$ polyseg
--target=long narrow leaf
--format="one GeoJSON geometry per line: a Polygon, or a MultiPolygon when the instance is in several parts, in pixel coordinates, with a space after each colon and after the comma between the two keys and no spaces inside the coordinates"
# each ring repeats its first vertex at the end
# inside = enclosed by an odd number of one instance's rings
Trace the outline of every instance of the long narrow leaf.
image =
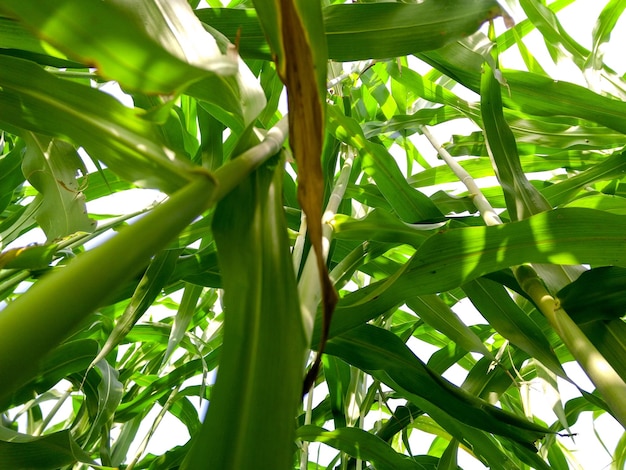
{"type": "Polygon", "coordinates": [[[2,8],[21,20],[56,47],[85,63],[98,68],[105,77],[116,80],[130,89],[141,90],[148,93],[171,94],[190,82],[207,75],[208,71],[233,73],[237,70],[234,61],[221,54],[214,40],[200,25],[186,1],[178,0],[171,2],[102,2],[95,0],[73,0],[53,1],[43,0],[34,4],[18,1],[8,0],[2,3],[2,8]]]}
{"type": "Polygon", "coordinates": [[[299,402],[307,342],[304,335],[293,268],[290,258],[281,197],[282,168],[278,161],[274,161],[258,170],[220,203],[214,217],[214,235],[217,243],[224,290],[225,324],[223,350],[217,380],[212,392],[211,403],[204,423],[182,468],[197,470],[207,468],[235,469],[250,468],[288,469],[292,461],[292,444],[295,430],[293,418],[299,402]]]}

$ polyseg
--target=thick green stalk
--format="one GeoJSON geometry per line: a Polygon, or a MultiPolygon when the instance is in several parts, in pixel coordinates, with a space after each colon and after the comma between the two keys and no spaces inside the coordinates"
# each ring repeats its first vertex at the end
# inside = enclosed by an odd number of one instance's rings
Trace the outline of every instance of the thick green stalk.
{"type": "Polygon", "coordinates": [[[216,170],[213,175],[202,169],[195,170],[195,179],[142,219],[121,231],[118,235],[97,248],[79,256],[66,267],[58,269],[38,282],[27,292],[0,313],[0,400],[5,399],[37,373],[37,366],[42,357],[63,341],[86,317],[102,304],[115,288],[141,270],[155,253],[164,248],[174,237],[197,217],[232,190],[251,172],[279,150],[287,136],[287,121],[286,117],[268,132],[265,140],[216,170]]]}
{"type": "Polygon", "coordinates": [[[614,417],[626,428],[626,384],[603,356],[588,339],[578,326],[560,306],[559,302],[549,293],[533,269],[529,266],[524,265],[517,267],[514,271],[519,284],[532,299],[557,333],[563,342],[597,388],[603,398],[610,408],[614,417]]]}
{"type": "Polygon", "coordinates": [[[146,265],[152,255],[162,249],[184,228],[205,210],[213,199],[216,182],[207,172],[175,194],[151,213],[123,230],[115,237],[98,247],[79,256],[66,267],[60,267],[36,283],[24,294],[0,313],[0,399],[4,399],[36,374],[38,364],[42,357],[63,341],[92,312],[101,305],[115,288],[133,276],[146,265]]]}

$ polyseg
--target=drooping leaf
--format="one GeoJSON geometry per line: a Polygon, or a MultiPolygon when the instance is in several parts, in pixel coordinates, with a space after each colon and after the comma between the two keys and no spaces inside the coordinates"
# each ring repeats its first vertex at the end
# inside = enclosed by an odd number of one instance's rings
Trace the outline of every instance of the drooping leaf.
{"type": "Polygon", "coordinates": [[[104,77],[116,80],[129,89],[140,90],[147,93],[171,94],[193,81],[214,72],[233,74],[237,67],[232,59],[221,54],[213,38],[203,29],[185,0],[146,2],[102,2],[95,0],[82,1],[76,0],[42,1],[37,4],[8,0],[1,7],[35,30],[41,37],[69,55],[90,66],[96,67],[104,77]]]}
{"type": "Polygon", "coordinates": [[[114,98],[102,92],[70,81],[59,79],[32,62],[0,55],[0,123],[21,135],[26,130],[70,139],[76,144],[85,148],[92,158],[100,160],[119,175],[142,185],[156,187],[166,192],[173,192],[194,178],[190,176],[191,166],[180,158],[173,158],[172,152],[159,142],[152,125],[138,116],[136,111],[127,108],[114,98]]]}

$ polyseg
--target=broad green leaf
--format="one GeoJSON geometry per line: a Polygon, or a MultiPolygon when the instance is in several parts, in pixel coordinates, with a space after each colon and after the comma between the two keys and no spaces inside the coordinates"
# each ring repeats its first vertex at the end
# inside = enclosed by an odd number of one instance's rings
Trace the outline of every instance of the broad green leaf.
{"type": "Polygon", "coordinates": [[[496,2],[490,0],[482,1],[449,1],[444,3],[436,0],[427,0],[419,4],[383,3],[332,5],[326,8],[324,12],[330,58],[340,61],[349,61],[370,58],[384,58],[400,56],[421,51],[435,49],[474,32],[482,23],[500,14],[500,8],[496,2]]]}
{"type": "Polygon", "coordinates": [[[623,12],[626,7],[626,2],[622,0],[610,0],[603,9],[597,21],[593,30],[593,43],[592,50],[587,59],[586,66],[590,66],[596,69],[600,69],[602,65],[603,54],[602,45],[609,41],[612,32],[623,12]]]}
{"type": "Polygon", "coordinates": [[[204,423],[182,467],[189,469],[212,467],[237,469],[256,467],[260,462],[267,468],[288,468],[292,462],[292,444],[295,430],[293,420],[300,398],[307,341],[305,337],[299,307],[295,277],[290,256],[281,196],[282,166],[278,158],[263,166],[220,202],[214,216],[214,234],[217,244],[224,291],[225,316],[223,349],[217,379],[211,395],[211,403],[204,423]]]}
{"type": "Polygon", "coordinates": [[[457,387],[431,371],[419,360],[397,336],[390,332],[370,325],[363,325],[331,339],[328,344],[328,353],[339,357],[392,387],[421,397],[462,422],[486,431],[506,436],[523,444],[532,446],[532,442],[545,434],[545,430],[540,426],[494,407],[457,387]]]}
{"type": "Polygon", "coordinates": [[[392,281],[382,280],[343,297],[339,303],[331,328],[331,337],[372,319],[403,303],[406,297],[447,291],[489,273],[528,262],[535,263],[612,265],[626,266],[623,245],[623,234],[626,229],[626,217],[582,208],[564,208],[541,213],[521,221],[488,227],[468,227],[445,230],[433,235],[422,244],[409,262],[410,266],[402,268],[403,272],[392,281]],[[602,233],[598,234],[597,227],[603,227],[602,233]]]}
{"type": "Polygon", "coordinates": [[[79,462],[89,464],[93,463],[88,454],[81,449],[68,430],[61,431],[54,433],[36,437],[17,433],[6,428],[0,428],[0,467],[8,469],[46,469],[53,470],[79,462]]]}
{"type": "Polygon", "coordinates": [[[101,2],[97,0],[43,0],[34,4],[11,0],[3,2],[1,8],[18,18],[41,37],[69,55],[91,66],[95,66],[104,77],[118,81],[124,87],[149,93],[171,94],[193,81],[206,76],[211,72],[233,74],[237,68],[232,59],[221,54],[214,39],[203,29],[185,0],[145,2],[101,2]]]}
{"type": "MultiPolygon", "coordinates": [[[[419,4],[369,3],[330,5],[323,9],[324,26],[329,59],[340,61],[352,61],[373,58],[389,58],[437,48],[471,34],[479,28],[482,23],[500,14],[498,3],[492,0],[465,1],[451,0],[445,3],[429,0],[419,4]]],[[[221,32],[234,42],[241,27],[240,52],[244,57],[269,58],[268,41],[276,54],[279,49],[276,36],[280,26],[273,20],[265,20],[262,15],[277,18],[278,7],[254,2],[258,10],[262,4],[264,11],[258,16],[262,23],[266,21],[265,31],[270,31],[267,42],[261,31],[255,10],[248,10],[211,8],[198,10],[197,14],[201,20],[221,32]]]]}
{"type": "Polygon", "coordinates": [[[623,198],[611,195],[607,195],[602,193],[593,193],[577,199],[567,204],[566,207],[583,207],[590,208],[621,215],[626,215],[626,200],[623,198]]]}
{"type": "Polygon", "coordinates": [[[68,81],[57,78],[32,62],[0,55],[0,124],[21,133],[27,130],[70,139],[76,144],[85,148],[92,158],[100,160],[120,176],[143,185],[156,187],[166,192],[173,192],[194,178],[190,174],[192,166],[179,158],[173,158],[172,151],[159,143],[152,125],[138,116],[136,111],[127,108],[111,96],[99,91],[68,81]]]}
{"type": "Polygon", "coordinates": [[[530,357],[534,357],[555,373],[562,377],[566,375],[562,368],[547,339],[539,327],[513,300],[502,285],[485,278],[480,278],[463,285],[463,290],[467,293],[469,298],[493,328],[502,336],[527,353],[530,357]]]}
{"type": "Polygon", "coordinates": [[[263,89],[244,61],[238,56],[237,60],[238,68],[237,74],[230,76],[212,75],[192,84],[186,91],[191,97],[198,98],[200,106],[204,107],[233,131],[239,134],[253,122],[265,108],[267,101],[263,89]]]}
{"type": "Polygon", "coordinates": [[[503,70],[503,74],[510,92],[504,92],[502,98],[504,105],[513,109],[540,116],[572,116],[600,124],[621,133],[626,134],[626,103],[620,100],[599,95],[585,87],[539,75],[521,71],[503,70]]]}
{"type": "Polygon", "coordinates": [[[616,180],[621,178],[626,168],[626,154],[622,152],[617,152],[598,164],[570,177],[565,180],[549,186],[542,190],[542,193],[551,204],[558,206],[570,201],[582,190],[589,185],[599,181],[604,181],[614,179],[616,180]]]}
{"type": "Polygon", "coordinates": [[[350,427],[344,427],[329,431],[316,426],[308,425],[298,428],[296,435],[299,439],[311,442],[321,442],[362,460],[370,462],[375,465],[378,470],[420,470],[425,468],[410,458],[395,451],[385,442],[375,435],[361,429],[350,427]]]}
{"type": "Polygon", "coordinates": [[[37,211],[35,218],[46,234],[48,241],[57,240],[78,231],[89,232],[95,230],[95,222],[89,218],[86,212],[85,199],[77,182],[76,175],[78,171],[86,173],[84,165],[73,147],[65,142],[47,137],[26,133],[25,137],[26,149],[22,166],[22,170],[29,181],[39,192],[42,202],[37,211]]]}
{"type": "Polygon", "coordinates": [[[0,12],[0,47],[5,53],[37,62],[37,63],[58,67],[82,68],[82,64],[71,61],[63,54],[46,45],[45,41],[39,39],[19,22],[15,19],[3,16],[0,12]]]}

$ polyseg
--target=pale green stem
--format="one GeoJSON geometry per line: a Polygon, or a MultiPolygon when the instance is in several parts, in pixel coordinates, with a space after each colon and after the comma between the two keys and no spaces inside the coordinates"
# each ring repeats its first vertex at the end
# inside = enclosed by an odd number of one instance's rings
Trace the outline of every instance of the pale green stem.
{"type": "Polygon", "coordinates": [[[612,367],[560,305],[558,301],[549,293],[534,270],[529,266],[524,266],[515,267],[514,273],[522,289],[528,293],[580,365],[587,374],[611,409],[615,417],[625,428],[626,426],[626,384],[612,367]]]}
{"type": "Polygon", "coordinates": [[[301,220],[299,229],[294,246],[292,253],[293,262],[294,266],[294,271],[298,273],[301,262],[303,256],[306,238],[307,225],[306,222],[306,216],[302,210],[301,216],[301,220]]]}
{"type": "Polygon", "coordinates": [[[437,151],[439,155],[458,178],[467,188],[474,204],[479,211],[486,225],[498,225],[503,223],[472,177],[440,144],[435,138],[426,126],[420,126],[420,130],[423,134],[437,151]]]}

